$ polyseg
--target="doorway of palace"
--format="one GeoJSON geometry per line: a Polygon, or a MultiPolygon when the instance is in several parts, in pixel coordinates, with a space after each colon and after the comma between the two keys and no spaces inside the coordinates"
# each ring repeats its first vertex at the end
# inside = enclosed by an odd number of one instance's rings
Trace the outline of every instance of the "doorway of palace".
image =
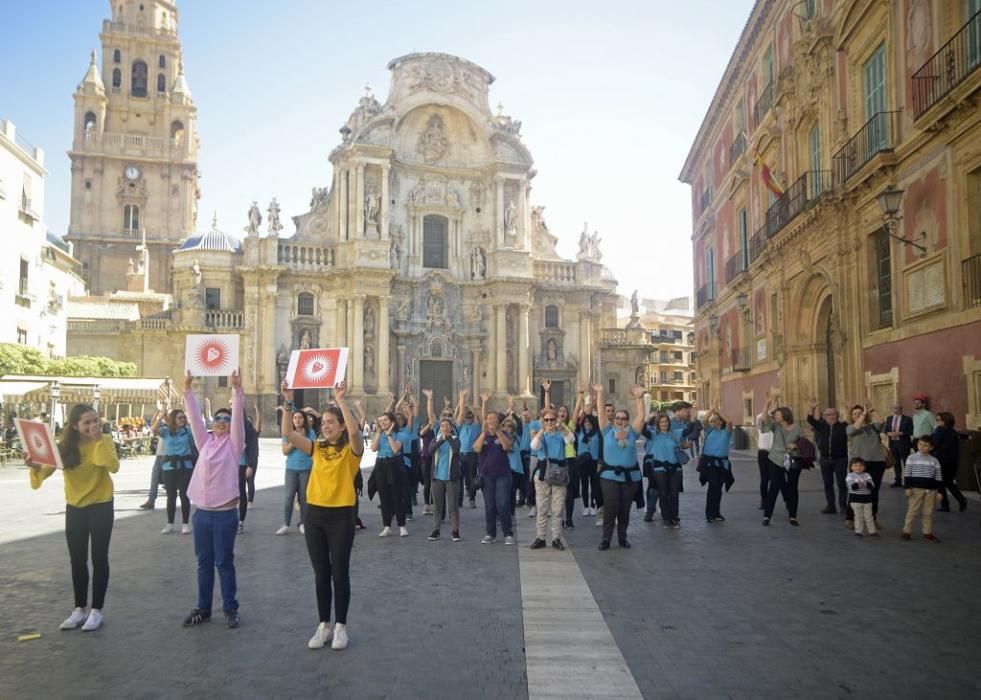
{"type": "Polygon", "coordinates": [[[836,363],[832,323],[833,311],[833,298],[830,294],[825,296],[819,308],[816,320],[815,337],[816,350],[817,398],[821,406],[837,406],[836,385],[836,363]]]}
{"type": "Polygon", "coordinates": [[[434,406],[433,407],[434,414],[438,416],[444,404],[444,398],[448,398],[453,406],[456,402],[453,381],[453,360],[420,360],[419,375],[419,389],[432,389],[434,406]]]}

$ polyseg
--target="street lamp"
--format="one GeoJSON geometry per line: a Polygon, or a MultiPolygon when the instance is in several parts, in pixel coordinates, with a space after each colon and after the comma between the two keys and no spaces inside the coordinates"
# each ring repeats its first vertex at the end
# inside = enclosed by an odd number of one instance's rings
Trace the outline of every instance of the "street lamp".
{"type": "MultiPolygon", "coordinates": [[[[902,218],[898,213],[900,209],[905,191],[901,189],[897,189],[890,185],[887,189],[880,193],[877,198],[878,203],[883,213],[883,230],[892,238],[902,243],[913,247],[920,251],[920,257],[925,258],[928,252],[926,246],[901,236],[895,233],[902,218]]],[[[926,243],[926,233],[921,231],[920,237],[926,243]]]]}
{"type": "Polygon", "coordinates": [[[96,412],[101,414],[99,410],[101,395],[101,388],[98,384],[94,385],[92,393],[93,399],[93,407],[96,411],[96,412]]]}
{"type": "Polygon", "coordinates": [[[49,392],[50,405],[49,418],[49,426],[54,434],[56,422],[56,413],[61,395],[61,388],[58,382],[54,381],[50,387],[49,392]]]}

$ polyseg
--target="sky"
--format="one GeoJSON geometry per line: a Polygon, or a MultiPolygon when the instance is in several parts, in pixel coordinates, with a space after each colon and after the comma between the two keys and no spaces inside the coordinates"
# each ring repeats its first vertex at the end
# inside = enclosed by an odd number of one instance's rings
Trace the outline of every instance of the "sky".
{"type": "MultiPolygon", "coordinates": [[[[662,299],[692,294],[690,188],[676,180],[751,8],[754,0],[622,0],[610,3],[574,0],[498,0],[492,4],[454,1],[345,3],[323,0],[238,1],[177,0],[186,76],[198,110],[201,188],[198,229],[206,231],[215,212],[221,229],[240,236],[251,201],[258,200],[263,211],[273,195],[280,201],[284,224],[308,209],[312,187],[329,185],[333,174],[327,156],[340,141],[339,131],[369,82],[383,103],[390,83],[387,62],[406,53],[430,51],[454,54],[481,65],[496,77],[490,93],[490,104],[522,122],[522,139],[536,161],[530,204],[545,206],[544,219],[559,239],[558,253],[573,258],[584,223],[602,236],[604,261],[620,284],[620,294],[662,299]]],[[[15,122],[19,134],[46,152],[45,224],[61,236],[68,228],[70,165],[67,155],[73,132],[73,91],[85,73],[110,3],[97,0],[39,0],[7,3],[0,34],[0,117],[15,122]]]]}

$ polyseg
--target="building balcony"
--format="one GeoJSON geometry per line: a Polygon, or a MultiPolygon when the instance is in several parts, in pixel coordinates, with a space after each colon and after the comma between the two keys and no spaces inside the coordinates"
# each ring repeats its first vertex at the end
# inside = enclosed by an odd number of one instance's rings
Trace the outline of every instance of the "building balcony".
{"type": "Polygon", "coordinates": [[[535,261],[533,267],[533,273],[536,280],[572,286],[576,285],[578,279],[576,262],[558,261],[535,261]]]}
{"type": "Polygon", "coordinates": [[[214,310],[208,310],[205,315],[205,325],[210,328],[223,329],[238,329],[244,327],[244,313],[240,311],[214,310]]]}
{"type": "Polygon", "coordinates": [[[741,155],[747,151],[747,142],[745,134],[741,131],[735,138],[730,147],[729,154],[730,158],[729,163],[731,168],[733,166],[741,155]]]}
{"type": "Polygon", "coordinates": [[[699,198],[699,208],[700,212],[704,212],[710,207],[712,200],[712,188],[705,188],[702,192],[699,198]]]}
{"type": "Polygon", "coordinates": [[[962,273],[964,300],[964,304],[965,308],[976,308],[981,307],[981,254],[977,254],[962,261],[962,273]]]}
{"type": "Polygon", "coordinates": [[[681,339],[671,336],[651,334],[650,339],[651,343],[656,344],[674,344],[679,343],[681,339]]]}
{"type": "Polygon", "coordinates": [[[971,17],[951,38],[945,45],[930,58],[912,75],[912,103],[914,119],[918,119],[945,97],[951,93],[981,65],[981,11],[971,17]]]}
{"type": "Polygon", "coordinates": [[[277,263],[291,269],[301,271],[323,271],[333,267],[335,260],[334,250],[327,247],[293,243],[280,241],[277,248],[277,263]]]}
{"type": "Polygon", "coordinates": [[[726,283],[730,284],[744,272],[746,272],[749,264],[748,251],[744,250],[740,250],[727,261],[725,267],[725,275],[726,283]]]}
{"type": "Polygon", "coordinates": [[[749,348],[741,348],[739,349],[733,349],[731,353],[732,367],[733,372],[744,372],[752,370],[752,354],[749,348]]]}
{"type": "Polygon", "coordinates": [[[184,138],[167,138],[148,136],[140,134],[115,133],[107,132],[100,135],[92,131],[84,133],[76,142],[74,150],[85,153],[94,152],[141,157],[163,157],[175,159],[192,159],[194,156],[188,140],[184,138]]]}
{"type": "MultiPolygon", "coordinates": [[[[760,256],[770,239],[802,213],[814,205],[816,201],[833,190],[832,171],[808,171],[799,177],[767,210],[764,222],[751,239],[748,262],[749,266],[760,256]]],[[[727,276],[729,263],[727,261],[727,276]]]]}
{"type": "Polygon", "coordinates": [[[177,36],[176,28],[167,28],[148,26],[144,23],[131,23],[120,21],[103,20],[103,32],[108,33],[136,35],[146,35],[167,38],[172,38],[176,40],[177,36]]]}
{"type": "Polygon", "coordinates": [[[773,103],[774,87],[771,81],[762,91],[753,109],[753,129],[758,128],[772,107],[773,103]]]}
{"type": "Polygon", "coordinates": [[[842,185],[878,155],[893,151],[896,141],[898,117],[901,112],[895,111],[876,113],[832,158],[833,177],[835,185],[842,185]]]}
{"type": "Polygon", "coordinates": [[[696,310],[715,300],[716,296],[715,284],[709,283],[698,289],[696,293],[696,310]]]}
{"type": "Polygon", "coordinates": [[[600,330],[600,344],[608,346],[649,345],[649,339],[646,332],[641,328],[608,328],[600,330]]]}

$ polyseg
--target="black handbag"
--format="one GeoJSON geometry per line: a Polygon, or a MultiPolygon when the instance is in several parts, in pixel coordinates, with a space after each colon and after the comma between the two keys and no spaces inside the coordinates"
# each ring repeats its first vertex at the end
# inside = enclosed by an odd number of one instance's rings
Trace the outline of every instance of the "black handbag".
{"type": "Polygon", "coordinates": [[[542,443],[545,454],[546,465],[545,470],[545,482],[554,486],[567,486],[570,482],[570,476],[568,466],[564,463],[560,465],[551,461],[548,455],[547,443],[543,435],[542,443]]]}

